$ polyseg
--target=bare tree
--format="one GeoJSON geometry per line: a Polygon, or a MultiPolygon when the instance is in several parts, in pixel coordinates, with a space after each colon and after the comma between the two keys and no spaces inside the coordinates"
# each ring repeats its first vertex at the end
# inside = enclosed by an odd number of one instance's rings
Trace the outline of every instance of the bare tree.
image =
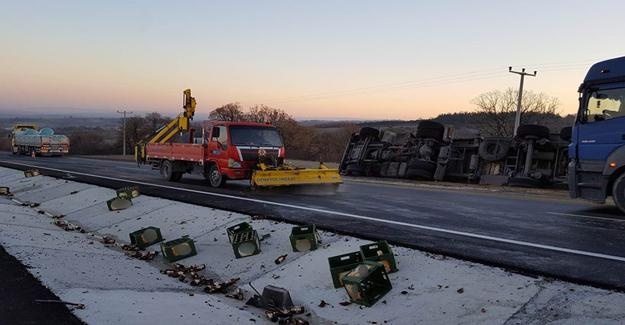
{"type": "Polygon", "coordinates": [[[266,123],[271,124],[277,128],[283,139],[287,148],[290,149],[305,147],[309,147],[305,143],[309,144],[310,138],[310,134],[307,130],[307,128],[301,125],[285,111],[260,104],[250,107],[246,116],[246,120],[259,123],[266,123]]]}
{"type": "Polygon", "coordinates": [[[210,112],[209,118],[214,120],[229,121],[241,121],[245,120],[245,115],[241,109],[241,105],[237,102],[233,103],[229,103],[215,109],[210,112]]]}
{"type": "Polygon", "coordinates": [[[170,118],[164,116],[157,112],[153,112],[145,115],[145,128],[147,132],[147,134],[153,134],[171,120],[170,118]]]}
{"type": "Polygon", "coordinates": [[[126,142],[127,148],[134,148],[135,145],[146,136],[145,119],[142,117],[134,116],[127,119],[126,124],[126,142]]]}
{"type": "MultiPolygon", "coordinates": [[[[477,106],[476,112],[482,115],[481,128],[484,133],[488,135],[505,137],[513,135],[514,121],[514,117],[517,105],[518,91],[509,88],[504,91],[496,90],[484,93],[473,99],[472,103],[477,106]]],[[[521,124],[541,124],[543,117],[557,114],[559,103],[558,99],[547,95],[543,93],[535,93],[531,91],[524,91],[522,106],[521,124]]]]}
{"type": "Polygon", "coordinates": [[[274,108],[262,104],[260,105],[256,105],[248,109],[248,113],[246,115],[246,120],[247,120],[259,123],[268,123],[276,125],[286,121],[292,121],[294,120],[289,114],[282,110],[274,108]]]}

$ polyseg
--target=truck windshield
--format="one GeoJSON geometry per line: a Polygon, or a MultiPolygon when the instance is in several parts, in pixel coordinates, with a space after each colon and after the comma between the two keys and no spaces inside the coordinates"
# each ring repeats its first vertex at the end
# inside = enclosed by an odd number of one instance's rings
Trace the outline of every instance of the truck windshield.
{"type": "Polygon", "coordinates": [[[279,134],[275,128],[269,127],[236,126],[231,126],[230,131],[232,144],[239,146],[261,146],[282,147],[282,140],[279,134]]]}
{"type": "Polygon", "coordinates": [[[613,88],[611,89],[605,89],[593,90],[589,95],[584,115],[585,122],[596,122],[625,116],[625,88],[613,88]]]}

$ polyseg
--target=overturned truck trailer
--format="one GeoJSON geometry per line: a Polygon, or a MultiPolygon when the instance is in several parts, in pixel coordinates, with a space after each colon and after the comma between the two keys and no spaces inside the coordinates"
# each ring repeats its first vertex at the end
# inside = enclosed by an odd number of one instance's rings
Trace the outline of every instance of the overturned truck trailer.
{"type": "Polygon", "coordinates": [[[414,128],[379,128],[364,127],[357,133],[353,134],[345,149],[339,168],[342,174],[352,176],[365,176],[477,182],[485,184],[528,186],[546,186],[565,183],[568,146],[571,135],[570,128],[565,128],[558,134],[551,134],[548,128],[540,125],[522,125],[519,129],[516,137],[482,137],[477,131],[469,132],[455,132],[453,128],[431,121],[422,121],[414,128]]]}
{"type": "Polygon", "coordinates": [[[353,134],[344,152],[339,169],[344,175],[359,176],[373,176],[432,179],[437,168],[438,154],[442,145],[447,145],[445,127],[439,123],[428,121],[422,121],[414,132],[394,132],[388,129],[382,131],[369,127],[364,127],[357,133],[353,134]]]}

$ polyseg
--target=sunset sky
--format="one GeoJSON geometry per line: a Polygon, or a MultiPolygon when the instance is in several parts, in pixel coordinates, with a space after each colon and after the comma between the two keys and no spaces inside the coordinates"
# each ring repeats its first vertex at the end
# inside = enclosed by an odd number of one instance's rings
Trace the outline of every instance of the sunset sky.
{"type": "Polygon", "coordinates": [[[559,97],[561,113],[572,113],[576,111],[577,88],[589,66],[596,61],[625,55],[625,44],[623,40],[625,1],[210,1],[0,1],[0,111],[63,113],[114,113],[118,108],[140,112],[157,111],[171,115],[180,112],[182,89],[191,88],[197,100],[199,118],[205,118],[210,110],[222,104],[238,101],[245,107],[257,104],[264,104],[285,110],[297,118],[413,119],[433,117],[440,113],[474,110],[471,99],[484,92],[518,86],[518,76],[507,72],[508,66],[538,70],[538,77],[527,78],[526,89],[559,97]]]}

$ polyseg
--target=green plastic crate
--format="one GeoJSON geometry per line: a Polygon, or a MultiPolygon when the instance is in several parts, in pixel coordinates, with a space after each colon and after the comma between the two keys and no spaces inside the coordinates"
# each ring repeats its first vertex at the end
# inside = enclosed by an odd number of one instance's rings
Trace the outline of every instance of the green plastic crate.
{"type": "Polygon", "coordinates": [[[343,277],[344,286],[349,297],[352,302],[370,307],[374,304],[393,288],[383,265],[377,262],[364,261],[343,277]]]}
{"type": "Polygon", "coordinates": [[[227,233],[229,240],[231,244],[233,243],[233,239],[235,234],[249,231],[253,231],[253,228],[247,222],[243,222],[227,228],[227,233]]]}
{"type": "Polygon", "coordinates": [[[117,197],[122,199],[129,198],[131,199],[140,196],[140,191],[138,186],[127,186],[116,190],[117,197]]]}
{"type": "Polygon", "coordinates": [[[389,245],[386,241],[381,241],[374,243],[360,246],[360,250],[363,256],[365,261],[369,261],[378,262],[384,265],[385,269],[387,273],[392,273],[398,271],[397,265],[395,260],[394,255],[389,245]]]}
{"type": "Polygon", "coordinates": [[[132,200],[129,198],[122,198],[116,197],[107,201],[107,206],[110,211],[114,211],[123,210],[128,208],[133,205],[132,204],[132,200]]]}
{"type": "Polygon", "coordinates": [[[24,176],[27,177],[32,177],[40,175],[40,171],[37,169],[29,169],[24,171],[24,176]]]}
{"type": "Polygon", "coordinates": [[[183,236],[182,238],[177,239],[160,244],[162,254],[164,258],[170,262],[172,262],[192,256],[196,255],[197,253],[194,243],[194,241],[187,236],[183,236]]]}
{"type": "Polygon", "coordinates": [[[343,286],[342,277],[363,261],[362,253],[358,251],[346,254],[330,257],[328,259],[330,271],[335,289],[343,286]]]}
{"type": "Polygon", "coordinates": [[[163,241],[163,239],[159,228],[151,226],[136,231],[129,234],[131,244],[136,246],[140,248],[144,248],[159,242],[163,241]]]}
{"type": "Polygon", "coordinates": [[[251,256],[259,254],[261,250],[259,238],[257,232],[254,230],[248,230],[246,231],[234,233],[231,242],[236,258],[239,258],[251,256]]]}
{"type": "Polygon", "coordinates": [[[289,238],[290,238],[291,245],[294,252],[303,252],[311,250],[315,250],[318,248],[319,240],[319,236],[316,230],[316,225],[307,225],[305,226],[297,226],[293,227],[289,238]]]}

